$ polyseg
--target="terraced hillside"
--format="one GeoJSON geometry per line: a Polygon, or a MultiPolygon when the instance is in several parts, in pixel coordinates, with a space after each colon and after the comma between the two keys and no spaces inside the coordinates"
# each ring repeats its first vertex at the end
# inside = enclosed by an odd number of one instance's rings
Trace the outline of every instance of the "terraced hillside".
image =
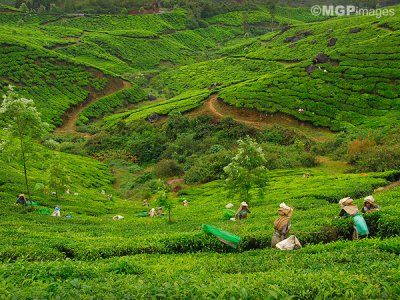
{"type": "MultiPolygon", "coordinates": [[[[187,28],[187,14],[183,9],[162,14],[137,16],[99,16],[95,17],[75,16],[67,17],[14,13],[5,13],[0,16],[2,51],[4,52],[2,65],[1,86],[9,84],[20,85],[22,94],[34,98],[48,123],[60,126],[62,113],[78,103],[88,102],[89,94],[107,89],[105,84],[113,77],[117,76],[136,84],[162,97],[171,98],[183,92],[184,84],[172,95],[168,88],[164,88],[164,81],[154,85],[148,80],[156,74],[175,67],[222,56],[215,51],[242,39],[248,35],[247,30],[256,30],[255,35],[271,30],[271,17],[267,11],[250,11],[246,27],[242,22],[231,22],[244,14],[235,13],[218,16],[207,20],[209,26],[192,30],[187,28]],[[45,99],[52,102],[51,109],[43,104],[45,99]],[[25,59],[25,52],[29,54],[23,67],[20,61],[25,59]],[[57,74],[59,68],[63,68],[65,74],[57,74]],[[66,82],[72,78],[79,81],[66,82]],[[43,63],[46,71],[40,69],[43,63]],[[38,90],[43,90],[39,97],[38,90]],[[93,68],[102,72],[94,72],[93,68]],[[77,89],[71,88],[77,84],[77,89]]],[[[301,24],[305,10],[293,9],[279,13],[273,26],[282,26],[286,24],[301,24]]],[[[255,76],[262,74],[266,67],[256,67],[257,63],[245,64],[238,63],[233,64],[245,70],[234,82],[248,76],[247,69],[255,76]]],[[[119,101],[118,105],[114,104],[105,112],[109,113],[115,109],[126,104],[142,100],[144,94],[138,89],[134,101],[119,101]]],[[[196,89],[207,87],[206,83],[199,82],[196,89]]],[[[233,61],[219,62],[220,68],[233,61]]],[[[278,68],[271,63],[269,71],[278,68]]],[[[315,21],[319,18],[310,18],[306,21],[315,21]]],[[[193,108],[195,104],[186,107],[193,108]]],[[[219,76],[218,71],[214,76],[219,76]]]]}
{"type": "MultiPolygon", "coordinates": [[[[398,37],[398,15],[380,20],[372,17],[359,17],[337,18],[327,21],[304,25],[296,23],[281,30],[257,37],[228,44],[217,53],[225,58],[192,64],[163,72],[151,81],[152,86],[160,90],[165,89],[174,94],[208,88],[214,84],[220,98],[230,105],[255,109],[269,113],[282,112],[304,121],[309,121],[318,126],[329,127],[334,130],[350,129],[359,125],[371,128],[382,126],[389,126],[398,122],[399,108],[398,37]]],[[[224,16],[221,20],[230,19],[224,16]]]]}
{"type": "Polygon", "coordinates": [[[293,299],[397,299],[400,292],[400,223],[398,219],[400,190],[400,95],[399,50],[400,8],[395,6],[395,16],[378,19],[371,17],[320,18],[312,16],[308,9],[277,7],[274,18],[261,5],[258,10],[228,12],[200,20],[182,8],[150,15],[43,15],[15,12],[0,13],[0,95],[12,84],[21,96],[33,99],[44,120],[50,124],[50,132],[37,139],[26,138],[25,149],[18,137],[8,135],[16,118],[3,118],[3,101],[0,108],[0,299],[293,299]],[[352,218],[339,218],[339,199],[350,196],[360,208],[366,195],[373,195],[382,210],[364,215],[370,234],[361,240],[351,240],[354,228],[352,218]],[[294,208],[290,232],[298,237],[304,247],[294,252],[270,249],[278,207],[283,201],[294,208]],[[202,231],[202,224],[208,224],[240,236],[240,247],[236,250],[202,231]],[[251,210],[247,219],[230,221],[242,200],[248,202],[251,210]],[[25,192],[28,184],[35,206],[15,205],[16,196],[25,192]],[[236,163],[241,189],[232,189],[232,175],[226,167],[236,163]],[[165,211],[154,218],[149,217],[149,209],[162,206],[165,211]],[[56,206],[61,207],[61,218],[49,216],[56,206]],[[227,203],[233,203],[233,211],[225,208],[227,203]]]}
{"type": "Polygon", "coordinates": [[[333,20],[307,26],[295,26],[280,34],[264,38],[229,50],[229,54],[254,59],[278,61],[288,64],[284,70],[249,81],[234,85],[221,91],[220,97],[231,105],[255,108],[269,112],[281,111],[303,120],[308,120],[317,125],[330,127],[335,130],[361,125],[368,127],[375,127],[389,125],[398,122],[400,104],[399,100],[398,43],[399,34],[398,27],[399,17],[378,21],[374,18],[358,17],[333,20]],[[301,107],[305,112],[298,112],[301,107]]]}

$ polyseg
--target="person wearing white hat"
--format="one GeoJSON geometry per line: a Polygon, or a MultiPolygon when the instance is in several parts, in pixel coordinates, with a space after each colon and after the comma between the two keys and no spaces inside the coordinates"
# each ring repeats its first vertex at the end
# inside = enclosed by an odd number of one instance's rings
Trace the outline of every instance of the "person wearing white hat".
{"type": "Polygon", "coordinates": [[[156,212],[155,208],[152,208],[150,211],[149,216],[152,218],[156,216],[156,212]]]}
{"type": "Polygon", "coordinates": [[[354,225],[353,239],[358,239],[361,235],[361,237],[368,236],[369,232],[367,225],[364,218],[363,217],[359,212],[357,205],[353,203],[353,199],[351,197],[347,197],[340,200],[339,203],[342,209],[339,215],[339,217],[343,217],[347,218],[350,217],[353,219],[354,225]]]}
{"type": "Polygon", "coordinates": [[[364,213],[369,213],[373,212],[378,211],[380,210],[380,206],[375,203],[375,200],[373,196],[371,195],[364,198],[364,205],[362,211],[364,213]]]}
{"type": "Polygon", "coordinates": [[[235,215],[235,219],[238,220],[246,219],[249,212],[250,213],[251,213],[246,202],[242,202],[240,206],[235,215]]]}
{"type": "Polygon", "coordinates": [[[182,204],[184,207],[188,207],[189,205],[189,204],[188,200],[184,199],[182,204]]]}
{"type": "Polygon", "coordinates": [[[339,205],[340,205],[342,209],[339,214],[339,217],[348,217],[353,216],[358,213],[358,209],[357,205],[353,203],[353,199],[351,197],[348,197],[344,198],[339,201],[339,205]]]}
{"type": "Polygon", "coordinates": [[[272,248],[276,248],[276,244],[277,244],[282,241],[285,240],[291,226],[290,221],[293,214],[293,208],[290,207],[283,202],[283,203],[280,204],[280,208],[278,210],[279,217],[274,221],[274,227],[275,231],[272,237],[271,242],[271,246],[272,248]]]}

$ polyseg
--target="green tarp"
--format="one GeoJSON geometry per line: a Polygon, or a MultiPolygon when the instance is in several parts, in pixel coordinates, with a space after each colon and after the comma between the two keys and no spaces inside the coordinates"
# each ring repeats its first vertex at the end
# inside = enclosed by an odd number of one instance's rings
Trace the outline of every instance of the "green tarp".
{"type": "Polygon", "coordinates": [[[147,212],[141,212],[136,214],[137,217],[146,217],[150,215],[150,213],[146,211],[147,212]]]}
{"type": "Polygon", "coordinates": [[[41,215],[50,215],[51,213],[51,211],[47,208],[42,208],[38,209],[35,211],[41,215]]]}
{"type": "Polygon", "coordinates": [[[240,241],[240,237],[231,233],[217,228],[209,225],[204,224],[203,226],[202,226],[205,233],[210,234],[214,236],[222,242],[228,245],[233,248],[237,249],[239,245],[240,241]]]}

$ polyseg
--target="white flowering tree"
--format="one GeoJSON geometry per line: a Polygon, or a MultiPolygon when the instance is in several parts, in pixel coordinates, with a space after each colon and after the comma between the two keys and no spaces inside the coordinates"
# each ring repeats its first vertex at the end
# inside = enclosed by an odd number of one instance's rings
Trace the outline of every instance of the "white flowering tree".
{"type": "Polygon", "coordinates": [[[31,197],[27,173],[27,155],[31,149],[30,145],[32,144],[33,139],[41,137],[46,131],[49,124],[42,122],[40,115],[35,106],[33,100],[20,97],[14,90],[12,86],[9,86],[7,93],[3,96],[3,100],[0,107],[0,114],[7,124],[7,131],[9,134],[8,141],[18,140],[19,144],[20,152],[24,170],[25,184],[29,199],[31,202],[31,197]]]}
{"type": "Polygon", "coordinates": [[[239,197],[244,201],[250,201],[251,197],[250,190],[253,188],[258,188],[259,196],[263,197],[265,188],[268,184],[267,169],[265,168],[266,158],[260,145],[253,139],[248,137],[243,140],[238,140],[238,147],[236,155],[232,159],[231,163],[223,169],[227,176],[226,181],[226,185],[230,193],[239,197]]]}

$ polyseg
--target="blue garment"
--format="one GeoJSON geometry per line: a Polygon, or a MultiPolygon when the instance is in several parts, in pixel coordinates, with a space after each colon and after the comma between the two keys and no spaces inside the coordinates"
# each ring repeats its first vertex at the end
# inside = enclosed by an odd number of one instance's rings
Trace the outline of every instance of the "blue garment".
{"type": "Polygon", "coordinates": [[[28,205],[27,204],[27,203],[24,197],[19,197],[16,201],[15,205],[16,204],[28,205]]]}
{"type": "Polygon", "coordinates": [[[246,218],[247,218],[247,214],[251,212],[247,209],[242,209],[238,214],[239,221],[240,220],[246,218]]]}
{"type": "Polygon", "coordinates": [[[364,218],[361,214],[357,213],[357,214],[353,216],[353,220],[359,236],[365,236],[369,234],[369,231],[366,222],[364,218]]]}

